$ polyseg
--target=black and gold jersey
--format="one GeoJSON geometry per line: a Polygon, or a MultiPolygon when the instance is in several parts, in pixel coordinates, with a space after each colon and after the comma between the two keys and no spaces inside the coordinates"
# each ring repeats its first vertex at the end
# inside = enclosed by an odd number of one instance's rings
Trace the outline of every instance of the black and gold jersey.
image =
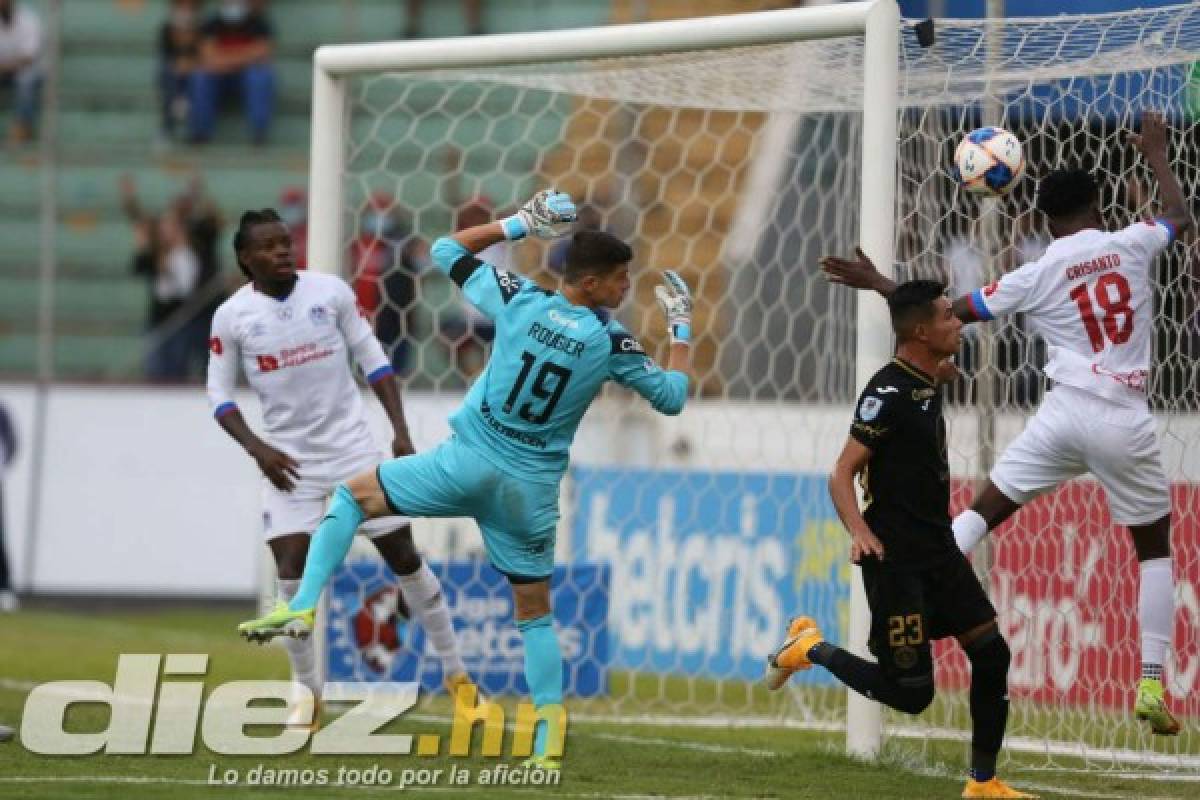
{"type": "Polygon", "coordinates": [[[947,451],[947,429],[942,413],[941,392],[932,377],[897,357],[874,375],[859,398],[850,434],[872,452],[860,481],[864,490],[864,519],[886,548],[885,560],[894,564],[921,567],[926,566],[958,552],[953,538],[949,513],[950,481],[947,451]]]}

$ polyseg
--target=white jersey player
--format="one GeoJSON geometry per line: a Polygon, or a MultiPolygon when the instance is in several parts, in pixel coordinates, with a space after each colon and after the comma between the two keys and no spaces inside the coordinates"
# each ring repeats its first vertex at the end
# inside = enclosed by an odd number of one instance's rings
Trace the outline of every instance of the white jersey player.
{"type": "MultiPolygon", "coordinates": [[[[991,285],[956,300],[954,311],[965,323],[1022,312],[1049,346],[1045,373],[1054,383],[1035,416],[997,462],[971,509],[961,513],[953,522],[956,541],[965,553],[1027,502],[1088,471],[1104,486],[1113,520],[1129,527],[1140,564],[1139,617],[1141,629],[1142,679],[1138,687],[1135,712],[1157,734],[1176,734],[1180,727],[1165,705],[1161,674],[1174,623],[1174,591],[1170,545],[1170,494],[1146,393],[1150,366],[1153,323],[1152,265],[1155,257],[1192,223],[1180,184],[1169,167],[1165,121],[1159,113],[1145,112],[1140,136],[1129,135],[1158,180],[1163,200],[1162,215],[1114,232],[1104,231],[1097,185],[1090,172],[1058,169],[1038,184],[1037,208],[1045,214],[1054,240],[1041,257],[1016,269],[991,285]]],[[[822,266],[831,281],[889,294],[894,287],[860,252],[857,260],[823,258],[822,266]]]]}
{"type": "MultiPolygon", "coordinates": [[[[217,422],[255,459],[263,473],[263,531],[277,563],[279,594],[286,600],[296,593],[312,534],[321,521],[329,495],[339,482],[374,467],[384,459],[413,452],[392,368],[345,281],[329,275],[296,270],[290,234],[274,210],[243,213],[234,243],[238,265],[251,280],[218,308],[212,323],[207,389],[217,422]],[[350,357],[362,369],[390,419],[395,435],[390,454],[381,453],[368,428],[362,396],[351,370],[350,357]],[[265,430],[262,439],[251,431],[235,404],[234,393],[239,366],[261,403],[265,430]]],[[[439,581],[416,551],[408,521],[400,516],[368,522],[361,527],[399,578],[399,587],[409,614],[422,624],[442,662],[447,685],[455,687],[468,681],[439,581]]],[[[318,672],[311,640],[287,640],[294,678],[319,698],[318,672]]],[[[315,705],[298,702],[294,719],[300,724],[317,723],[315,705]]]]}

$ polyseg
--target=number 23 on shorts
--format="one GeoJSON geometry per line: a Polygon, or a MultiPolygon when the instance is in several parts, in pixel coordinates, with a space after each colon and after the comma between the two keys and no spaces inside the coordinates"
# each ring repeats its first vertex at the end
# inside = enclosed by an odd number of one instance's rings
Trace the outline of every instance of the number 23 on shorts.
{"type": "Polygon", "coordinates": [[[924,635],[922,623],[922,618],[920,614],[910,614],[908,615],[896,615],[888,618],[888,638],[890,647],[896,648],[908,645],[920,645],[924,640],[924,635]]]}

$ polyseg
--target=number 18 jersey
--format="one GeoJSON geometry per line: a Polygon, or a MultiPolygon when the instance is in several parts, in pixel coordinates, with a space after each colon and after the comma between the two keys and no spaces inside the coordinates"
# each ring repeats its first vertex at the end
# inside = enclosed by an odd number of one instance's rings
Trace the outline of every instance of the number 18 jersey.
{"type": "Polygon", "coordinates": [[[450,425],[461,440],[508,473],[527,480],[545,483],[558,482],[567,466],[569,449],[583,415],[606,381],[612,380],[639,393],[659,412],[679,414],[686,400],[688,377],[682,372],[663,370],[646,355],[638,340],[602,310],[572,304],[561,293],[549,291],[517,274],[483,262],[452,239],[442,237],[432,247],[433,262],[461,287],[468,301],[495,322],[495,336],[487,365],[470,389],[461,407],[450,416],[450,425]]]}
{"type": "Polygon", "coordinates": [[[1090,228],[1055,240],[1038,260],[1026,264],[967,297],[981,320],[1024,311],[1034,330],[1045,339],[1049,352],[1044,374],[1057,383],[1072,386],[1123,405],[1145,408],[1153,328],[1153,292],[1150,271],[1154,257],[1173,241],[1174,231],[1164,219],[1140,222],[1113,233],[1090,228]]]}

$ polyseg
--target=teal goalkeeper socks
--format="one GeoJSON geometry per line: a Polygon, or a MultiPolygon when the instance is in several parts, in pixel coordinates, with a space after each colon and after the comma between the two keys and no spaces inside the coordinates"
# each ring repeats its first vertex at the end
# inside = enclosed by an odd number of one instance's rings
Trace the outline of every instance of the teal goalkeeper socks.
{"type": "MultiPolygon", "coordinates": [[[[525,677],[536,709],[550,705],[561,706],[563,689],[562,685],[563,662],[558,640],[554,628],[552,616],[548,614],[532,620],[518,621],[517,626],[523,640],[525,655],[525,677]]],[[[548,725],[539,723],[534,742],[534,755],[545,755],[548,725]]]]}
{"type": "Polygon", "coordinates": [[[366,517],[347,486],[338,484],[326,514],[311,540],[300,586],[288,607],[293,611],[313,609],[317,606],[321,592],[335,570],[343,561],[351,545],[355,533],[366,517]]]}

